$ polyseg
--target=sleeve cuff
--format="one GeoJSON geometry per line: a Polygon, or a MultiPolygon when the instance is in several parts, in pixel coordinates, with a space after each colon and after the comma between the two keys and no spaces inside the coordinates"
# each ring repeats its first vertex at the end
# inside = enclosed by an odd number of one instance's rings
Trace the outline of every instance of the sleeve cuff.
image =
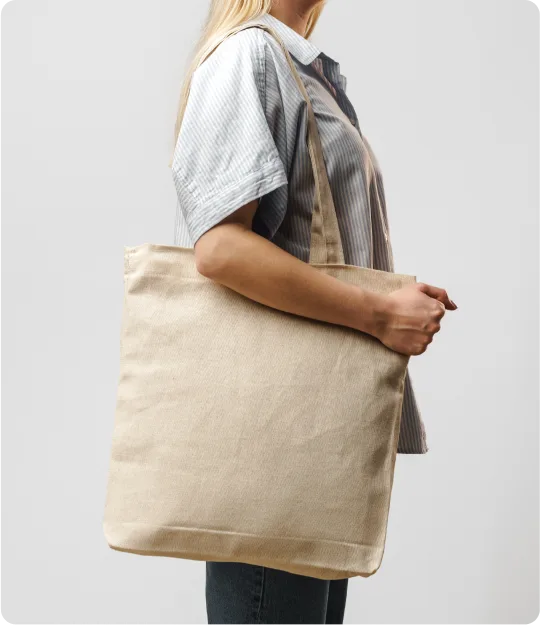
{"type": "Polygon", "coordinates": [[[196,196],[185,181],[178,184],[181,204],[184,208],[185,221],[193,244],[207,231],[239,208],[253,200],[259,198],[276,189],[288,183],[281,159],[277,157],[256,171],[251,172],[242,179],[232,182],[217,192],[203,196],[196,196]]]}

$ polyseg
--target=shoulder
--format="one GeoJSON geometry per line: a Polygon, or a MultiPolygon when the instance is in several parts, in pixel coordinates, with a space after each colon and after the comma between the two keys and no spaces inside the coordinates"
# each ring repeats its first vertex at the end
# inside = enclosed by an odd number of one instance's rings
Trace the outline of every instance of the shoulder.
{"type": "Polygon", "coordinates": [[[265,71],[267,39],[262,29],[254,27],[244,29],[226,38],[214,51],[195,71],[193,75],[194,80],[203,80],[209,77],[219,76],[223,78],[234,78],[236,74],[243,74],[250,73],[258,79],[262,79],[265,71]]]}

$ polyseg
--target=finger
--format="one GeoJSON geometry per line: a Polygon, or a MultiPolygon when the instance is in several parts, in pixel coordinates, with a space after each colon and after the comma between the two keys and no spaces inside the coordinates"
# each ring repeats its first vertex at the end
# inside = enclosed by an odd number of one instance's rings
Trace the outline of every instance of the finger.
{"type": "Polygon", "coordinates": [[[453,310],[457,309],[457,305],[450,299],[447,293],[444,289],[423,283],[419,283],[418,286],[419,290],[427,295],[432,298],[437,300],[443,304],[444,308],[448,310],[453,310]]]}

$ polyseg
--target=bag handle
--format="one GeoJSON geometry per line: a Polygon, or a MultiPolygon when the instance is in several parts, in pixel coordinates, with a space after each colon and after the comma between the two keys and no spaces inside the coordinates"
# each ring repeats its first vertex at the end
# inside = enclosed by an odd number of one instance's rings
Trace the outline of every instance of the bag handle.
{"type": "MultiPolygon", "coordinates": [[[[200,60],[199,65],[203,63],[226,38],[240,31],[248,28],[257,27],[267,31],[276,39],[283,51],[302,95],[307,104],[308,124],[307,135],[309,153],[313,171],[315,186],[314,206],[312,216],[309,264],[345,264],[342,244],[335,207],[325,165],[322,146],[312,105],[305,86],[285,45],[274,29],[260,22],[247,21],[231,29],[218,38],[200,60]]],[[[180,125],[187,103],[188,89],[180,114],[180,125]]]]}

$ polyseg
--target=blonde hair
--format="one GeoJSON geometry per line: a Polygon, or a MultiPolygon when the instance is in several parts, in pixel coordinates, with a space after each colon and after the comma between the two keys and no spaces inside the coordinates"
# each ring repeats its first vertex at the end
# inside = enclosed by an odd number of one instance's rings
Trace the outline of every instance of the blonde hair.
{"type": "MultiPolygon", "coordinates": [[[[172,155],[169,164],[169,168],[173,163],[174,153],[180,130],[181,123],[189,92],[191,78],[200,61],[212,48],[222,35],[229,30],[247,21],[258,18],[262,15],[270,13],[274,0],[212,0],[210,8],[200,37],[194,49],[181,89],[179,106],[174,130],[172,155]]],[[[305,34],[306,39],[310,37],[323,9],[326,0],[321,0],[314,7],[309,16],[305,34]]]]}

